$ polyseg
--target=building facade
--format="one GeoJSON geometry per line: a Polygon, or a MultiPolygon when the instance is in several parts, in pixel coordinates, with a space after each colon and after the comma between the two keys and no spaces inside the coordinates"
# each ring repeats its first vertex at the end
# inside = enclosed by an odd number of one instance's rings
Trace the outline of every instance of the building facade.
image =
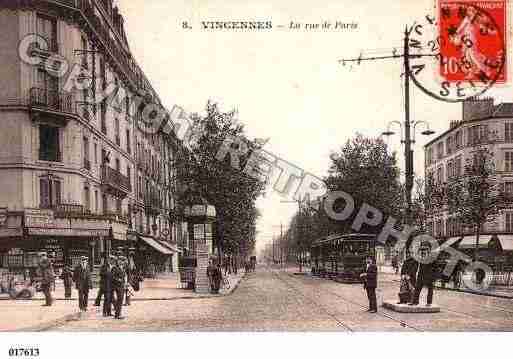
{"type": "Polygon", "coordinates": [[[73,264],[80,255],[87,255],[94,264],[100,264],[101,258],[114,250],[131,251],[143,267],[150,266],[152,271],[175,271],[178,264],[178,244],[182,231],[182,223],[172,224],[169,215],[175,205],[173,171],[173,139],[160,131],[154,134],[144,130],[138,123],[145,103],[149,102],[162,106],[159,97],[131,54],[126,37],[123,18],[111,0],[67,0],[45,1],[15,0],[0,2],[0,25],[3,30],[0,39],[0,78],[3,84],[0,92],[0,266],[11,269],[33,267],[36,251],[43,250],[53,253],[56,267],[62,266],[67,261],[73,264]],[[28,40],[29,46],[23,47],[26,39],[34,34],[40,43],[28,40]],[[71,75],[78,66],[81,75],[72,80],[71,75]],[[142,95],[145,101],[137,101],[142,95]]]}
{"type": "MultiPolygon", "coordinates": [[[[469,159],[472,160],[477,147],[486,145],[493,155],[493,159],[497,181],[504,191],[513,194],[513,103],[506,103],[494,104],[493,98],[479,99],[463,101],[462,119],[458,121],[452,121],[448,130],[425,145],[425,173],[426,179],[431,178],[435,184],[446,183],[450,178],[461,176],[469,159]]],[[[494,247],[502,251],[513,251],[513,208],[504,210],[493,220],[488,221],[484,226],[480,241],[483,250],[494,247]]],[[[442,238],[463,237],[458,245],[460,249],[475,249],[475,235],[473,235],[445,211],[429,213],[428,229],[435,238],[442,238]]]]}

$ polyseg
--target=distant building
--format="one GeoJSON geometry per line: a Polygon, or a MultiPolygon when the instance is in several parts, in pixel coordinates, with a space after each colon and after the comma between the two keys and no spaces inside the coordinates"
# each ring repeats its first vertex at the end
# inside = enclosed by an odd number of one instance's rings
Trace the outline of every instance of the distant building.
{"type": "Polygon", "coordinates": [[[124,29],[124,19],[111,1],[70,0],[44,1],[0,1],[0,64],[0,195],[0,267],[16,270],[35,266],[35,251],[44,250],[53,254],[56,267],[62,266],[66,260],[74,263],[84,253],[97,266],[102,257],[116,249],[128,254],[131,249],[140,265],[159,271],[176,270],[178,263],[178,245],[184,226],[180,223],[172,223],[169,215],[175,206],[175,188],[173,168],[173,138],[161,132],[151,136],[141,130],[135,121],[141,116],[141,106],[134,104],[134,98],[142,94],[161,106],[158,96],[131,54],[124,29]],[[55,55],[61,55],[71,67],[79,65],[92,75],[88,78],[95,86],[88,90],[63,91],[67,77],[56,77],[44,67],[44,60],[55,55]],[[29,55],[42,61],[37,66],[23,61],[18,54],[20,41],[30,34],[36,34],[45,40],[48,46],[32,45],[28,50],[29,55]],[[113,82],[119,90],[117,94],[126,93],[122,100],[110,103],[104,100],[94,106],[95,100],[113,82]]]}
{"type": "MultiPolygon", "coordinates": [[[[444,183],[450,178],[462,175],[468,158],[472,158],[477,145],[490,144],[494,157],[494,163],[498,180],[506,192],[513,193],[513,103],[503,103],[495,105],[492,98],[479,100],[468,100],[463,102],[462,119],[450,123],[449,129],[425,145],[425,177],[433,179],[435,183],[444,183]]],[[[484,250],[496,248],[501,251],[513,251],[513,209],[501,211],[495,221],[486,223],[480,241],[480,246],[484,250]]],[[[471,234],[445,212],[441,213],[432,213],[428,225],[429,230],[435,238],[464,237],[459,244],[459,249],[475,249],[475,236],[471,234]]]]}

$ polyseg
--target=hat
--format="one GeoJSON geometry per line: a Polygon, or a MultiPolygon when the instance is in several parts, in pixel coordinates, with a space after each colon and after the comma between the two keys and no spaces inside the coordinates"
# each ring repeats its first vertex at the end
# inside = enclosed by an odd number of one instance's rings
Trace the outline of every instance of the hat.
{"type": "Polygon", "coordinates": [[[79,258],[82,260],[87,260],[88,259],[86,255],[85,257],[84,255],[79,258]]]}

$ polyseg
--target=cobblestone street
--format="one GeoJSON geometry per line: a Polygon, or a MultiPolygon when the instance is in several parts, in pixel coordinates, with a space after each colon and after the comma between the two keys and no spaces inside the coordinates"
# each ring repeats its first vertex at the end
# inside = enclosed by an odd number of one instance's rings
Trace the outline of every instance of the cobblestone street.
{"type": "MultiPolygon", "coordinates": [[[[305,275],[296,275],[292,272],[258,268],[257,272],[247,275],[233,294],[226,296],[198,299],[178,299],[170,301],[138,301],[124,308],[126,319],[120,321],[102,318],[101,313],[90,311],[84,319],[68,322],[51,330],[62,331],[284,331],[479,331],[511,331],[513,327],[513,300],[442,290],[435,290],[435,303],[441,306],[441,312],[434,314],[415,314],[395,313],[380,307],[377,314],[367,313],[366,295],[360,284],[342,284],[305,275]]],[[[396,300],[397,284],[395,275],[380,275],[378,301],[385,299],[396,300]]]]}

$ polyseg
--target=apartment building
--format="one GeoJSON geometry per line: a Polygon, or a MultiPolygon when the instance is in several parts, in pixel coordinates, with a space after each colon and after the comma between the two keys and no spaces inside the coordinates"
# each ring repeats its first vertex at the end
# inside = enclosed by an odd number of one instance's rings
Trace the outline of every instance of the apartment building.
{"type": "MultiPolygon", "coordinates": [[[[451,121],[449,129],[425,145],[425,178],[431,177],[435,183],[443,183],[454,177],[461,176],[468,160],[473,158],[477,146],[486,145],[493,154],[493,158],[497,179],[504,190],[513,194],[513,103],[505,103],[495,104],[492,98],[468,100],[462,103],[462,119],[457,121],[451,121]]],[[[485,224],[483,230],[480,241],[480,247],[485,250],[492,247],[504,251],[513,251],[513,208],[502,211],[496,219],[485,224]]],[[[431,220],[428,224],[428,228],[435,238],[443,238],[462,237],[459,245],[459,249],[468,249],[475,248],[475,235],[466,229],[446,212],[431,213],[431,220]]]]}
{"type": "Polygon", "coordinates": [[[44,1],[0,1],[0,25],[3,30],[0,36],[0,77],[2,84],[0,92],[0,267],[23,270],[34,266],[37,251],[44,250],[53,255],[56,268],[68,262],[73,264],[81,255],[87,255],[95,265],[100,264],[101,258],[116,249],[127,253],[132,252],[140,263],[163,271],[176,270],[178,261],[177,240],[181,233],[182,224],[170,223],[169,213],[175,206],[172,161],[173,155],[172,138],[164,133],[148,134],[138,123],[142,108],[134,99],[139,95],[161,106],[160,99],[131,53],[128,44],[122,16],[110,0],[66,0],[44,1]],[[76,66],[80,66],[81,72],[79,83],[86,82],[90,85],[69,87],[69,75],[76,66]],[[22,47],[26,39],[34,34],[45,41],[43,45],[33,42],[26,48],[22,47]],[[104,97],[109,86],[114,86],[113,96],[104,97]],[[68,68],[67,74],[59,73],[63,65],[68,68]]]}

